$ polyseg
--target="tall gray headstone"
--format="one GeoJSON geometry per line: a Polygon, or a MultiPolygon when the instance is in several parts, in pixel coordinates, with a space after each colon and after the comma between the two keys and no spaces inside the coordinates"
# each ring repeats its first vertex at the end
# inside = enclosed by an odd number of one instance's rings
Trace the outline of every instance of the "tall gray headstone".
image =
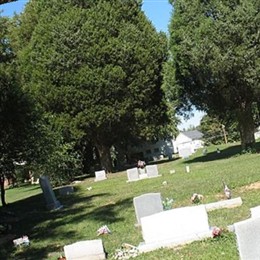
{"type": "Polygon", "coordinates": [[[157,165],[148,165],[146,166],[146,170],[148,177],[149,178],[153,177],[157,177],[159,176],[158,173],[158,169],[157,165]]]}
{"type": "Polygon", "coordinates": [[[64,246],[64,250],[66,259],[69,260],[99,260],[106,259],[106,256],[104,250],[103,244],[101,239],[97,239],[95,240],[91,240],[81,241],[68,245],[64,246]]]}
{"type": "Polygon", "coordinates": [[[44,197],[46,202],[46,205],[47,209],[52,210],[61,208],[62,206],[58,200],[57,200],[50,184],[49,180],[47,176],[41,176],[39,181],[40,183],[41,188],[43,192],[44,197]]]}
{"type": "Polygon", "coordinates": [[[260,258],[260,233],[258,232],[260,229],[260,218],[258,217],[256,218],[251,218],[234,224],[237,241],[238,248],[241,260],[259,260],[260,258]]]}
{"type": "Polygon", "coordinates": [[[136,197],[133,199],[136,217],[137,219],[137,225],[141,225],[141,221],[140,221],[142,217],[149,216],[153,214],[158,213],[163,211],[163,206],[162,202],[161,195],[160,193],[149,193],[136,197]]]}
{"type": "Polygon", "coordinates": [[[107,179],[105,170],[100,170],[102,171],[96,171],[95,174],[95,182],[98,181],[106,180],[107,179]]]}
{"type": "Polygon", "coordinates": [[[139,172],[137,167],[129,169],[127,169],[127,174],[128,180],[129,182],[134,181],[140,180],[139,179],[139,172]]]}

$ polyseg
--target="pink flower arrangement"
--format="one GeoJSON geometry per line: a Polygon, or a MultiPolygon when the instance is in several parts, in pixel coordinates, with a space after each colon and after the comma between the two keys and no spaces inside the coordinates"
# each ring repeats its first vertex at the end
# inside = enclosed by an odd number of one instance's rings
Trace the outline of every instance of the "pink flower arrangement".
{"type": "Polygon", "coordinates": [[[213,238],[214,238],[221,235],[222,231],[219,227],[213,227],[212,232],[212,234],[213,238]]]}

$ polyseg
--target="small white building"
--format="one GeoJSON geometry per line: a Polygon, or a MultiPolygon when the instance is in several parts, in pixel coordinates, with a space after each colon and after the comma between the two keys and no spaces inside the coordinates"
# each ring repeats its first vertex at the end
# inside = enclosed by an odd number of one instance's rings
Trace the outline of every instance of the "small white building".
{"type": "Polygon", "coordinates": [[[198,149],[204,147],[204,143],[202,140],[203,135],[200,131],[196,130],[191,130],[193,131],[180,132],[178,136],[176,138],[175,144],[178,150],[179,151],[183,149],[190,149],[191,151],[191,153],[193,153],[198,149]]]}

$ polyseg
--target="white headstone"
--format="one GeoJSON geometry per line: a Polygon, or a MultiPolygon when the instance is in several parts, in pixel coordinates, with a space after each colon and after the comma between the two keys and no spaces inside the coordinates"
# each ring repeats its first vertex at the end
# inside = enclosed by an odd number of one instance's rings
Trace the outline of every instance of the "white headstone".
{"type": "Polygon", "coordinates": [[[143,238],[145,243],[139,245],[139,250],[142,252],[152,251],[161,247],[169,247],[181,245],[187,243],[207,237],[210,237],[212,234],[209,227],[207,213],[205,208],[202,204],[198,206],[188,207],[173,209],[159,213],[149,216],[141,218],[141,223],[143,238]]]}
{"type": "Polygon", "coordinates": [[[128,180],[129,182],[134,181],[140,180],[139,179],[139,174],[138,169],[136,166],[135,168],[127,169],[127,174],[128,180]]]}
{"type": "Polygon", "coordinates": [[[192,155],[192,151],[191,147],[182,147],[184,148],[179,148],[179,156],[182,158],[188,158],[192,155]]]}
{"type": "Polygon", "coordinates": [[[46,205],[47,209],[52,210],[61,208],[62,206],[58,200],[57,200],[50,184],[49,180],[47,176],[41,176],[40,179],[40,185],[43,192],[44,197],[46,202],[46,205]]]}
{"type": "Polygon", "coordinates": [[[234,224],[237,241],[238,248],[241,260],[259,260],[260,258],[260,232],[258,232],[260,229],[260,218],[251,218],[234,224]]]}
{"type": "Polygon", "coordinates": [[[190,173],[190,168],[191,167],[187,166],[184,168],[186,169],[186,173],[190,173]]]}
{"type": "Polygon", "coordinates": [[[105,170],[100,170],[102,171],[95,171],[95,181],[94,179],[95,182],[98,181],[106,180],[107,179],[105,170]]]}
{"type": "Polygon", "coordinates": [[[136,217],[137,219],[137,224],[140,225],[140,220],[142,217],[149,216],[156,213],[164,211],[163,210],[163,206],[162,202],[161,195],[160,193],[148,193],[140,196],[136,197],[133,199],[136,217]]]}
{"type": "Polygon", "coordinates": [[[253,218],[260,217],[260,206],[258,206],[250,209],[251,213],[251,217],[253,218]]]}
{"type": "Polygon", "coordinates": [[[157,165],[148,165],[146,166],[146,170],[148,177],[149,178],[153,177],[157,177],[159,176],[158,173],[158,169],[157,165]]]}
{"type": "Polygon", "coordinates": [[[66,259],[69,260],[99,260],[106,259],[106,256],[104,250],[103,244],[101,239],[96,239],[98,240],[91,240],[81,241],[68,245],[64,246],[64,250],[66,259]]]}

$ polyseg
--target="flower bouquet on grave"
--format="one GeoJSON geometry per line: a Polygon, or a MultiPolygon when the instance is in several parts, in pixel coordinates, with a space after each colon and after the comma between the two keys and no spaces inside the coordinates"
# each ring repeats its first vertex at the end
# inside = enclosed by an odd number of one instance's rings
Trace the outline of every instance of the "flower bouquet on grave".
{"type": "Polygon", "coordinates": [[[116,251],[113,257],[114,259],[123,260],[133,258],[138,256],[139,255],[139,251],[138,248],[132,245],[125,243],[123,243],[120,249],[116,249],[116,251]]]}
{"type": "Polygon", "coordinates": [[[23,246],[28,246],[30,243],[28,236],[23,236],[17,239],[13,240],[14,245],[16,246],[20,246],[25,245],[23,246]]]}
{"type": "Polygon", "coordinates": [[[204,196],[200,194],[194,193],[191,198],[191,202],[195,204],[200,204],[204,197],[204,196]]]}
{"type": "Polygon", "coordinates": [[[212,232],[212,234],[213,238],[217,237],[221,235],[222,231],[219,227],[213,227],[212,232]]]}
{"type": "Polygon", "coordinates": [[[139,168],[144,169],[146,165],[144,161],[138,160],[137,164],[137,168],[139,168]]]}
{"type": "Polygon", "coordinates": [[[169,210],[173,208],[172,206],[173,202],[173,199],[166,198],[162,203],[163,205],[163,209],[165,210],[169,210]]]}
{"type": "Polygon", "coordinates": [[[97,236],[99,236],[105,234],[110,234],[111,232],[107,226],[105,225],[103,226],[97,230],[97,236]]]}

